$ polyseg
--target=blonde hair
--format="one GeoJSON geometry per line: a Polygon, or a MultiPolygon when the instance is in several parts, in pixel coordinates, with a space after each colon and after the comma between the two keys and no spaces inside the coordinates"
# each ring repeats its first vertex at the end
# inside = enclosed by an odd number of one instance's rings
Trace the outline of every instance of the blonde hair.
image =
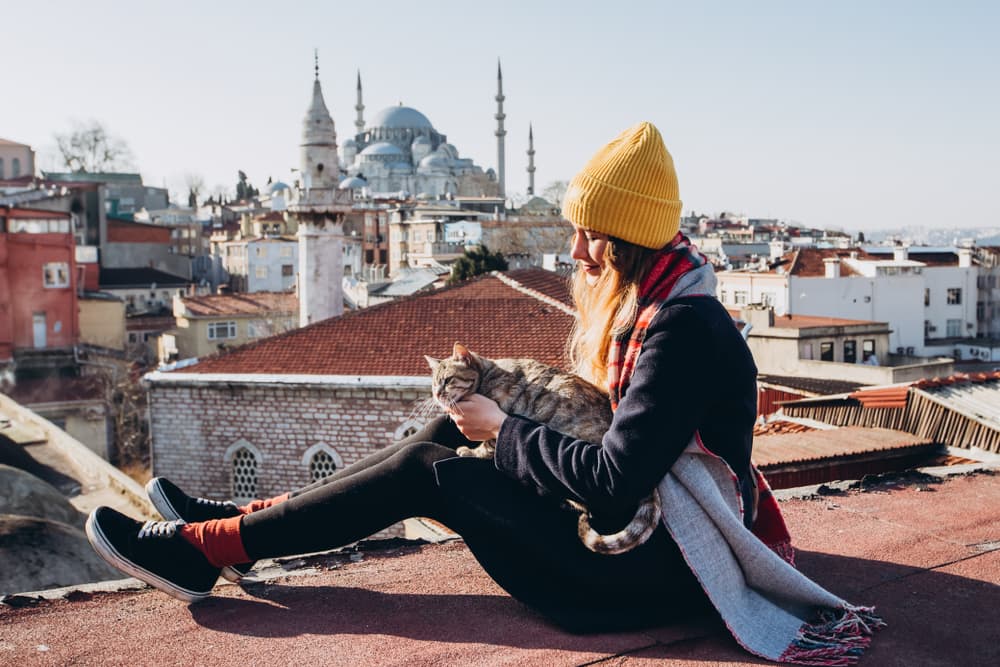
{"type": "Polygon", "coordinates": [[[658,250],[636,245],[610,236],[604,253],[605,268],[594,286],[587,284],[585,272],[578,267],[573,276],[571,291],[578,315],[569,342],[569,357],[574,372],[599,387],[606,388],[608,375],[607,369],[608,355],[612,338],[632,329],[638,312],[639,286],[651,268],[658,250]]]}

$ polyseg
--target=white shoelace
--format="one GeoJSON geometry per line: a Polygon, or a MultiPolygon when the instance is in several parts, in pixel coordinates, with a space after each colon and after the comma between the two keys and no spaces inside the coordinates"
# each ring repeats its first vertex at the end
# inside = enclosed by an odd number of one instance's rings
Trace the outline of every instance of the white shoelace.
{"type": "Polygon", "coordinates": [[[176,533],[177,527],[186,523],[182,520],[168,521],[158,521],[148,520],[143,525],[138,534],[138,539],[157,538],[168,538],[173,537],[176,533]]]}

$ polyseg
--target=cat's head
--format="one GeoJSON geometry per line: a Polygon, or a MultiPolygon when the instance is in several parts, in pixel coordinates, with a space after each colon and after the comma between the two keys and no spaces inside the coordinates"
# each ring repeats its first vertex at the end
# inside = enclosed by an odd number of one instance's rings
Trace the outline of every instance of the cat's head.
{"type": "Polygon", "coordinates": [[[467,396],[476,392],[479,386],[482,368],[481,358],[460,343],[456,342],[451,356],[440,360],[424,355],[432,370],[432,396],[446,411],[467,396]]]}

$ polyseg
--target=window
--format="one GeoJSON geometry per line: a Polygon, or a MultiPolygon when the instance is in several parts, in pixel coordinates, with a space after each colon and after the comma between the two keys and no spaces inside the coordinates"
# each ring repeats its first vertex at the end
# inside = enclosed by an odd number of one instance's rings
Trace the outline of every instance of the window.
{"type": "Polygon", "coordinates": [[[855,340],[844,340],[843,355],[843,363],[856,363],[857,359],[857,348],[855,340]]]}
{"type": "Polygon", "coordinates": [[[925,288],[924,293],[924,305],[929,307],[930,303],[930,290],[929,288],[925,288]]]}
{"type": "Polygon", "coordinates": [[[288,264],[284,264],[281,268],[282,273],[280,274],[284,277],[294,276],[294,265],[288,264]]]}
{"type": "Polygon", "coordinates": [[[952,305],[961,304],[962,290],[961,288],[947,288],[947,304],[952,305]]]}
{"type": "Polygon", "coordinates": [[[243,447],[234,452],[232,463],[232,498],[237,499],[256,499],[258,495],[257,489],[258,465],[257,458],[250,449],[243,447]]]}
{"type": "Polygon", "coordinates": [[[866,362],[871,358],[875,356],[875,339],[865,339],[862,343],[862,360],[866,362]]]}
{"type": "Polygon", "coordinates": [[[736,305],[743,305],[747,304],[748,300],[748,292],[745,290],[734,290],[733,303],[736,305]]]}
{"type": "Polygon", "coordinates": [[[291,245],[283,245],[280,249],[280,257],[293,257],[293,249],[291,245]]]}
{"type": "Polygon", "coordinates": [[[825,361],[834,361],[834,347],[832,342],[824,342],[820,344],[820,360],[825,361]]]}
{"type": "Polygon", "coordinates": [[[226,322],[210,322],[208,325],[208,340],[232,339],[236,337],[236,321],[228,321],[226,322]]]}
{"type": "Polygon", "coordinates": [[[721,290],[720,291],[720,296],[719,298],[722,303],[727,303],[728,301],[728,295],[727,290],[723,289],[721,290]]]}
{"type": "Polygon", "coordinates": [[[760,293],[760,303],[765,306],[774,306],[776,301],[776,293],[768,291],[765,291],[760,293]]]}
{"type": "Polygon", "coordinates": [[[20,176],[21,170],[20,159],[16,157],[12,159],[12,178],[16,178],[20,176]]]}
{"type": "Polygon", "coordinates": [[[69,287],[69,264],[65,262],[51,262],[43,265],[43,284],[45,288],[60,288],[69,287]]]}
{"type": "Polygon", "coordinates": [[[313,481],[317,481],[326,477],[334,473],[337,468],[336,463],[330,453],[324,450],[318,450],[312,457],[309,464],[310,478],[313,481]]]}
{"type": "Polygon", "coordinates": [[[255,270],[255,274],[256,278],[261,279],[266,279],[268,276],[268,266],[257,266],[255,270]]]}
{"type": "Polygon", "coordinates": [[[962,336],[962,319],[948,319],[946,322],[946,337],[958,337],[962,336]]]}
{"type": "Polygon", "coordinates": [[[0,158],[0,179],[5,178],[4,167],[4,162],[3,158],[0,158]]]}

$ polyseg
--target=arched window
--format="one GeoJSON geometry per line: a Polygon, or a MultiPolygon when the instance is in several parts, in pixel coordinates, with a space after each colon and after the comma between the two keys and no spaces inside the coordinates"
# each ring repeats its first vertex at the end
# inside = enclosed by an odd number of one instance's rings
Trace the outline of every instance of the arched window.
{"type": "Polygon", "coordinates": [[[260,451],[246,440],[240,439],[228,448],[225,454],[225,460],[229,464],[231,472],[231,496],[234,502],[240,504],[249,502],[260,497],[258,483],[260,464],[263,458],[260,451]]]}
{"type": "Polygon", "coordinates": [[[19,158],[12,158],[12,178],[16,178],[20,176],[20,171],[21,171],[19,158]]]}
{"type": "Polygon", "coordinates": [[[414,419],[408,419],[399,426],[396,429],[393,436],[395,441],[400,441],[416,433],[421,428],[424,426],[424,422],[414,419]]]}
{"type": "Polygon", "coordinates": [[[335,471],[344,467],[344,463],[342,457],[331,447],[325,443],[318,443],[307,450],[302,459],[302,464],[308,467],[309,471],[310,481],[317,481],[334,473],[335,471]]]}

